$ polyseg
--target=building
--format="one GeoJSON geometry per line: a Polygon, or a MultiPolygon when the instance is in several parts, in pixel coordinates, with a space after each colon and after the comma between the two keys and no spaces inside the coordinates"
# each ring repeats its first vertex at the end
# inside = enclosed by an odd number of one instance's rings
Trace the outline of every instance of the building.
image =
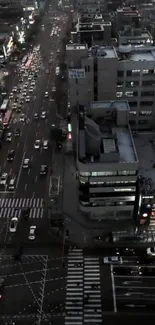
{"type": "Polygon", "coordinates": [[[90,49],[89,50],[87,45],[73,44],[66,45],[66,61],[68,68],[68,74],[70,101],[72,109],[77,109],[79,105],[84,105],[86,109],[90,107],[90,103],[94,101],[117,100],[115,99],[127,100],[130,108],[129,119],[131,127],[136,130],[143,130],[154,129],[155,125],[155,47],[141,48],[133,48],[130,46],[121,46],[117,49],[112,47],[101,47],[97,46],[90,49]]]}
{"type": "Polygon", "coordinates": [[[0,0],[0,16],[4,18],[8,18],[17,17],[22,15],[22,10],[23,12],[21,2],[20,0],[0,0]]]}
{"type": "Polygon", "coordinates": [[[129,124],[129,104],[125,101],[108,101],[104,102],[95,102],[91,103],[90,110],[88,115],[80,111],[79,118],[77,148],[77,166],[79,185],[79,205],[81,211],[88,214],[93,219],[108,219],[118,223],[125,221],[131,222],[134,217],[135,203],[137,192],[138,159],[134,143],[129,124]]]}
{"type": "Polygon", "coordinates": [[[145,30],[146,29],[142,30],[141,28],[133,28],[130,26],[125,26],[124,30],[119,31],[118,34],[118,45],[130,44],[133,46],[137,47],[141,47],[145,46],[147,47],[153,45],[153,38],[149,31],[145,30]]]}
{"type": "Polygon", "coordinates": [[[115,22],[114,24],[116,32],[120,31],[120,30],[124,29],[124,26],[130,26],[138,28],[140,27],[141,18],[140,13],[136,8],[136,7],[131,8],[129,7],[124,7],[116,10],[115,17],[115,22]]]}
{"type": "Polygon", "coordinates": [[[83,106],[79,106],[79,114],[77,132],[77,150],[76,161],[78,184],[78,193],[79,207],[82,212],[92,219],[101,220],[105,222],[105,231],[108,229],[112,231],[117,229],[126,230],[130,227],[155,226],[155,162],[155,138],[154,134],[139,134],[138,137],[132,134],[129,123],[129,113],[130,109],[127,101],[118,100],[116,101],[108,101],[92,102],[89,109],[89,113],[86,113],[83,106]]]}
{"type": "Polygon", "coordinates": [[[71,39],[74,43],[87,44],[89,48],[90,47],[94,45],[104,45],[110,45],[111,37],[111,22],[105,21],[104,22],[103,18],[101,14],[84,14],[80,16],[79,15],[77,24],[75,26],[73,31],[71,31],[71,39]]]}

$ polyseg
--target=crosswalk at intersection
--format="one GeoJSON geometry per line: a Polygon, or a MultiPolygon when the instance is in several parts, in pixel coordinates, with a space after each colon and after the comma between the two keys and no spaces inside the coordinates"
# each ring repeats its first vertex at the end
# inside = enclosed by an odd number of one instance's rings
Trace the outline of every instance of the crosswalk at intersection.
{"type": "Polygon", "coordinates": [[[0,218],[9,218],[16,217],[20,218],[22,214],[22,209],[26,208],[30,208],[29,217],[29,219],[33,219],[37,218],[38,219],[43,218],[44,208],[43,210],[44,200],[41,198],[4,198],[0,199],[0,218]]]}
{"type": "Polygon", "coordinates": [[[91,257],[83,257],[83,250],[74,248],[69,251],[68,258],[67,280],[66,297],[66,302],[65,309],[66,307],[65,325],[78,325],[93,324],[97,325],[102,324],[102,309],[101,294],[100,275],[100,271],[99,258],[91,257]]]}

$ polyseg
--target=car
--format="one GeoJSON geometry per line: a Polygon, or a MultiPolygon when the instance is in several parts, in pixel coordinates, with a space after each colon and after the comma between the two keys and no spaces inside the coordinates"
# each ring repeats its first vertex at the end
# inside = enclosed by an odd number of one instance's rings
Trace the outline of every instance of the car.
{"type": "Polygon", "coordinates": [[[31,208],[30,207],[26,207],[22,209],[22,215],[23,219],[28,219],[29,217],[31,208]]]}
{"type": "Polygon", "coordinates": [[[41,141],[42,140],[36,140],[34,146],[35,149],[40,149],[41,141]]]}
{"type": "Polygon", "coordinates": [[[17,108],[17,103],[13,103],[12,108],[14,110],[18,109],[17,108]]]}
{"type": "Polygon", "coordinates": [[[56,91],[56,87],[54,87],[56,86],[52,87],[52,92],[55,92],[56,91]]]}
{"type": "Polygon", "coordinates": [[[12,90],[12,92],[17,92],[17,86],[15,86],[12,90]]]}
{"type": "Polygon", "coordinates": [[[47,68],[46,73],[47,74],[49,74],[49,70],[47,68]]]}
{"type": "Polygon", "coordinates": [[[28,94],[27,93],[25,90],[22,94],[23,98],[24,97],[28,94]]]}
{"type": "Polygon", "coordinates": [[[122,264],[123,262],[123,260],[121,256],[107,256],[109,257],[104,257],[103,260],[104,264],[122,264]]]}
{"type": "Polygon", "coordinates": [[[28,78],[29,81],[32,80],[32,76],[31,74],[28,78]]]}
{"type": "Polygon", "coordinates": [[[31,87],[30,86],[29,93],[33,93],[34,89],[35,88],[31,87]]]}
{"type": "Polygon", "coordinates": [[[45,98],[48,98],[48,92],[46,90],[45,94],[45,98]]]}
{"type": "Polygon", "coordinates": [[[15,156],[15,151],[14,150],[10,150],[8,153],[7,160],[8,162],[12,162],[14,160],[15,156]]]}
{"type": "Polygon", "coordinates": [[[26,102],[30,102],[30,97],[28,95],[25,99],[26,102]]]}
{"type": "Polygon", "coordinates": [[[18,218],[17,217],[13,217],[11,220],[9,228],[9,231],[12,233],[16,232],[17,227],[18,223],[18,218]]]}
{"type": "Polygon", "coordinates": [[[25,122],[25,115],[23,114],[21,114],[20,118],[20,122],[25,122]]]}
{"type": "Polygon", "coordinates": [[[11,178],[11,179],[8,185],[8,190],[10,191],[14,191],[15,187],[16,178],[15,177],[11,178]]]}
{"type": "Polygon", "coordinates": [[[44,119],[46,118],[46,111],[42,111],[41,114],[41,118],[44,119]]]}
{"type": "Polygon", "coordinates": [[[28,238],[30,239],[28,240],[34,240],[35,238],[35,236],[36,226],[30,226],[29,234],[28,238]]]}
{"type": "Polygon", "coordinates": [[[15,136],[18,137],[20,136],[20,129],[18,128],[16,129],[15,130],[15,136]]]}
{"type": "Polygon", "coordinates": [[[48,169],[47,165],[41,165],[40,170],[40,175],[42,176],[43,175],[47,175],[48,171],[48,169]]]}
{"type": "Polygon", "coordinates": [[[11,142],[12,140],[12,132],[11,134],[10,132],[6,134],[6,142],[11,142]]]}
{"type": "Polygon", "coordinates": [[[29,158],[25,158],[23,164],[23,169],[28,169],[30,165],[30,159],[29,158]]]}
{"type": "Polygon", "coordinates": [[[135,249],[131,248],[116,248],[116,253],[117,255],[126,256],[132,256],[136,254],[135,249]]]}
{"type": "Polygon", "coordinates": [[[16,110],[16,113],[19,113],[17,114],[21,113],[21,108],[19,106],[16,110]]]}
{"type": "Polygon", "coordinates": [[[154,257],[153,256],[155,257],[155,247],[148,247],[147,250],[147,255],[154,257]]]}
{"type": "Polygon", "coordinates": [[[59,54],[60,53],[60,49],[57,49],[57,53],[59,54]]]}
{"type": "Polygon", "coordinates": [[[48,141],[49,140],[44,140],[43,143],[43,149],[46,149],[44,150],[48,149],[49,144],[48,141]]]}
{"type": "Polygon", "coordinates": [[[34,114],[33,118],[36,119],[40,118],[39,117],[38,113],[34,113],[34,114]]]}
{"type": "Polygon", "coordinates": [[[2,185],[6,185],[8,178],[8,173],[3,173],[0,179],[0,184],[2,185]]]}
{"type": "Polygon", "coordinates": [[[34,80],[32,81],[30,86],[33,87],[31,86],[35,86],[35,81],[34,80]]]}

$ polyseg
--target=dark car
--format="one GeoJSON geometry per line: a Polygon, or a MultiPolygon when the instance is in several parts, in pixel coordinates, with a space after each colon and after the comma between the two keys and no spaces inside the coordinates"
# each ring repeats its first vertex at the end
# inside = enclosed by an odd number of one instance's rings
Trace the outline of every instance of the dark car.
{"type": "Polygon", "coordinates": [[[47,165],[41,165],[40,170],[40,175],[42,176],[43,175],[47,175],[48,171],[48,169],[47,165]]]}
{"type": "Polygon", "coordinates": [[[23,208],[22,211],[22,215],[24,219],[30,218],[29,217],[30,211],[30,207],[26,207],[28,208],[23,208]]]}
{"type": "Polygon", "coordinates": [[[14,150],[10,150],[8,153],[7,161],[12,162],[14,159],[15,155],[15,151],[14,150]]]}
{"type": "Polygon", "coordinates": [[[20,129],[16,129],[15,132],[15,136],[20,136],[20,129]]]}

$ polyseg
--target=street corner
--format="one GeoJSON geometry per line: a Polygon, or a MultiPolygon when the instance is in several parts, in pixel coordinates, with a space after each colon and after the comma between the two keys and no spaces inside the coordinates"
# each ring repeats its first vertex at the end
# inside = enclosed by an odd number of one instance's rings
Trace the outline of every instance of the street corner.
{"type": "Polygon", "coordinates": [[[40,316],[42,308],[43,300],[44,289],[46,277],[47,259],[49,258],[45,255],[23,255],[20,261],[16,260],[10,255],[3,255],[0,262],[1,264],[1,278],[4,279],[4,286],[1,293],[0,312],[0,319],[3,321],[12,320],[18,320],[23,321],[28,318],[31,319],[31,323],[36,321],[40,316]]]}

